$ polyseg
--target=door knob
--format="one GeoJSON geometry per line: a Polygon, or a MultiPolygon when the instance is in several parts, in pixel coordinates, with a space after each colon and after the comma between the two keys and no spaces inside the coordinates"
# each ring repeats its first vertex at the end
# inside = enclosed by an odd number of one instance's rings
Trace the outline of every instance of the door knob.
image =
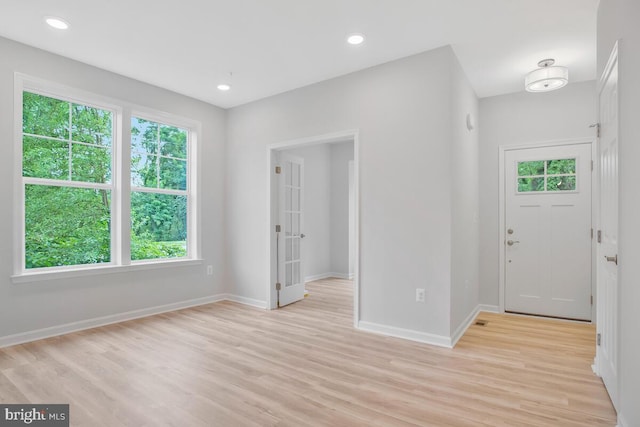
{"type": "Polygon", "coordinates": [[[508,246],[512,246],[516,243],[520,243],[520,241],[508,240],[507,243],[508,246]]]}
{"type": "Polygon", "coordinates": [[[303,233],[301,233],[300,236],[300,238],[305,238],[306,235],[303,233]]]}
{"type": "Polygon", "coordinates": [[[617,254],[614,256],[605,256],[606,261],[609,262],[613,262],[617,265],[618,265],[617,258],[617,254]]]}

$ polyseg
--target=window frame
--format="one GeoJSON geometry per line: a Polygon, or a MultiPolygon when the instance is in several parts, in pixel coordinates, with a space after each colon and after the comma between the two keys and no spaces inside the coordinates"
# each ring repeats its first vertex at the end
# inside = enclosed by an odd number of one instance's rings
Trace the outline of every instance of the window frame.
{"type": "Polygon", "coordinates": [[[573,158],[559,159],[555,158],[527,160],[517,161],[515,167],[515,189],[516,195],[531,195],[554,194],[565,194],[578,193],[580,190],[579,185],[581,180],[578,176],[579,164],[579,157],[571,157],[573,158]],[[575,173],[549,174],[546,172],[548,167],[547,162],[558,160],[575,160],[575,173]],[[575,189],[569,190],[548,190],[548,178],[551,177],[567,177],[565,176],[575,177],[575,189]],[[544,162],[544,173],[541,175],[519,175],[518,170],[520,163],[527,163],[530,162],[544,162]],[[544,190],[538,191],[520,191],[519,186],[519,179],[531,178],[541,178],[544,182],[544,190]]]}
{"type": "Polygon", "coordinates": [[[13,271],[12,282],[17,283],[133,270],[201,264],[200,213],[198,192],[199,172],[199,149],[198,138],[202,134],[200,122],[157,110],[34,77],[16,72],[14,76],[14,141],[13,248],[13,271]],[[141,118],[184,129],[188,131],[187,162],[187,190],[166,190],[179,192],[187,197],[187,254],[183,257],[165,258],[131,261],[130,252],[131,223],[130,218],[131,173],[130,169],[131,153],[131,117],[141,118]],[[28,177],[23,177],[23,95],[25,91],[112,112],[111,183],[106,184],[28,177]],[[26,269],[25,226],[25,190],[27,183],[31,182],[60,187],[108,189],[111,193],[111,262],[26,269]]]}

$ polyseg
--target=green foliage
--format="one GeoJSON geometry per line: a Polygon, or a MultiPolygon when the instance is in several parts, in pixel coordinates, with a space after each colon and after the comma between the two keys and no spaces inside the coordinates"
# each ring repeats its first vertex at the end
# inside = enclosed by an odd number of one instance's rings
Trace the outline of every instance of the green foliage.
{"type": "Polygon", "coordinates": [[[558,159],[556,160],[518,162],[518,192],[538,192],[545,191],[545,175],[546,177],[546,191],[568,191],[576,189],[576,159],[558,159]]]}
{"type": "Polygon", "coordinates": [[[576,174],[576,159],[561,159],[559,160],[551,160],[547,161],[547,175],[564,174],[576,174]]]}
{"type": "Polygon", "coordinates": [[[525,162],[518,162],[518,176],[527,176],[544,175],[544,161],[527,161],[525,162]]]}
{"type": "Polygon", "coordinates": [[[69,265],[101,263],[110,261],[110,230],[109,193],[104,190],[99,190],[37,185],[27,185],[25,189],[25,226],[26,268],[34,268],[69,265]]]}
{"type": "MultiPolygon", "coordinates": [[[[96,183],[110,183],[111,173],[112,112],[71,103],[24,91],[23,98],[23,132],[41,137],[23,136],[23,176],[60,180],[69,180],[96,183]]],[[[40,185],[25,185],[25,244],[26,268],[32,268],[110,262],[110,219],[111,204],[109,191],[40,185]]],[[[180,196],[133,192],[131,199],[131,259],[148,259],[186,256],[186,196],[180,196]]],[[[132,179],[134,185],[157,188],[186,189],[186,161],[167,157],[186,158],[187,132],[177,128],[135,119],[132,124],[132,179]],[[160,152],[162,157],[151,155],[160,152]],[[156,180],[160,174],[160,186],[156,180]]]]}

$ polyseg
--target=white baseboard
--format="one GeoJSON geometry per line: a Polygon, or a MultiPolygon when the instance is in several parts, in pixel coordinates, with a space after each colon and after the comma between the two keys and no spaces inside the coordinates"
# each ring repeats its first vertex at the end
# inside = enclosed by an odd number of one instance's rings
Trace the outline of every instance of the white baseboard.
{"type": "Polygon", "coordinates": [[[225,299],[225,293],[216,295],[147,308],[141,309],[110,315],[74,322],[6,336],[0,338],[0,348],[56,336],[107,325],[140,318],[187,308],[221,301],[225,299]]]}
{"type": "Polygon", "coordinates": [[[453,334],[451,338],[452,347],[454,347],[457,343],[474,321],[480,312],[480,304],[475,309],[471,311],[462,323],[456,329],[453,334]]]}
{"type": "Polygon", "coordinates": [[[369,332],[410,340],[432,345],[449,348],[452,348],[451,340],[449,337],[412,330],[363,321],[359,321],[357,327],[358,329],[369,332]]]}
{"type": "Polygon", "coordinates": [[[241,296],[230,294],[226,294],[224,299],[230,301],[238,303],[263,309],[267,309],[267,305],[266,301],[258,300],[241,296]]]}
{"type": "Polygon", "coordinates": [[[331,274],[332,273],[321,273],[323,274],[319,274],[308,276],[307,275],[304,279],[305,283],[314,281],[326,279],[332,277],[331,274]]]}
{"type": "Polygon", "coordinates": [[[93,328],[136,319],[173,311],[222,301],[227,300],[264,309],[268,306],[265,301],[261,301],[229,294],[218,294],[210,296],[158,306],[141,309],[74,322],[11,335],[0,337],[0,348],[6,347],[61,335],[93,328]]]}
{"type": "Polygon", "coordinates": [[[348,280],[353,280],[353,274],[342,273],[334,272],[328,272],[324,273],[315,275],[307,276],[304,279],[305,283],[330,278],[334,278],[348,280]]]}
{"type": "Polygon", "coordinates": [[[500,309],[499,306],[493,305],[483,304],[479,304],[479,311],[481,311],[493,313],[500,313],[500,309]]]}
{"type": "Polygon", "coordinates": [[[626,423],[622,414],[618,414],[617,421],[617,426],[615,427],[630,427],[630,424],[626,423]]]}

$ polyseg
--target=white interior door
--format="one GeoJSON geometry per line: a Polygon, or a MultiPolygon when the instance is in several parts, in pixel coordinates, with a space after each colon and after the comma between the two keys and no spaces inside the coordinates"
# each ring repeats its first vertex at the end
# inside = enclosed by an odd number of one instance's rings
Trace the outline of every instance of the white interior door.
{"type": "Polygon", "coordinates": [[[279,236],[279,258],[278,280],[281,285],[279,300],[282,306],[304,299],[304,284],[302,264],[303,260],[303,249],[302,240],[305,236],[302,232],[304,221],[303,209],[304,187],[304,159],[284,153],[280,153],[280,165],[281,169],[279,185],[279,214],[281,229],[279,236]]]}
{"type": "Polygon", "coordinates": [[[596,353],[597,369],[605,384],[614,405],[617,405],[617,395],[618,381],[617,377],[618,363],[617,347],[618,343],[618,288],[617,269],[618,237],[618,75],[617,56],[615,50],[603,79],[599,96],[600,137],[599,164],[600,177],[599,218],[599,240],[596,265],[597,273],[597,324],[598,344],[596,353]]]}
{"type": "Polygon", "coordinates": [[[591,155],[591,144],[574,144],[558,146],[511,150],[505,152],[505,311],[584,320],[591,319],[591,155]]]}

